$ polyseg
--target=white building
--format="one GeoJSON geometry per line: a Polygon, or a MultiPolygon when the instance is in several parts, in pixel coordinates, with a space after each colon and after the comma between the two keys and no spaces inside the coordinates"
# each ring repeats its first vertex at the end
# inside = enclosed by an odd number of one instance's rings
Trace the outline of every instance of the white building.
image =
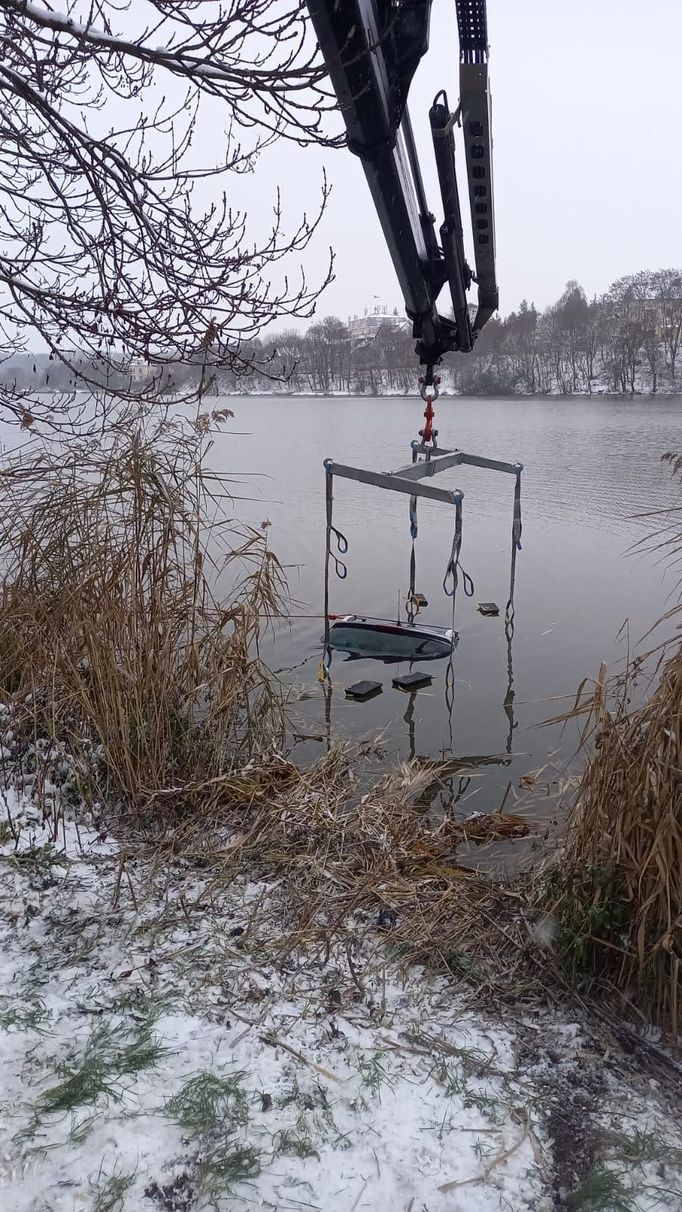
{"type": "Polygon", "coordinates": [[[348,318],[347,326],[350,332],[352,344],[369,340],[375,337],[379,329],[384,326],[399,330],[410,331],[410,322],[404,314],[399,314],[397,307],[390,311],[386,305],[376,305],[371,309],[365,307],[363,316],[356,315],[348,318]]]}
{"type": "Polygon", "coordinates": [[[135,358],[131,360],[129,372],[132,386],[136,387],[146,383],[150,376],[150,365],[142,358],[135,358]]]}

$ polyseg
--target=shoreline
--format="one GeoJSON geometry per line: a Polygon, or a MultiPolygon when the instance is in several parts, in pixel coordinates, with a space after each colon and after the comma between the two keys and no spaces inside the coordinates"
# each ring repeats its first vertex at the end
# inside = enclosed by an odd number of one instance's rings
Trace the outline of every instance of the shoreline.
{"type": "MultiPolygon", "coordinates": [[[[438,399],[462,400],[519,401],[539,400],[569,402],[573,400],[613,400],[623,402],[633,401],[682,400],[682,391],[649,393],[642,392],[630,393],[619,393],[603,392],[563,394],[559,393],[508,393],[500,392],[480,394],[452,392],[445,389],[441,389],[438,399]]],[[[363,400],[398,399],[411,400],[420,393],[390,392],[373,395],[339,391],[323,393],[310,391],[292,392],[262,391],[246,392],[238,392],[225,389],[216,393],[218,397],[224,397],[250,399],[281,399],[285,400],[308,399],[332,400],[337,399],[363,400]]]]}

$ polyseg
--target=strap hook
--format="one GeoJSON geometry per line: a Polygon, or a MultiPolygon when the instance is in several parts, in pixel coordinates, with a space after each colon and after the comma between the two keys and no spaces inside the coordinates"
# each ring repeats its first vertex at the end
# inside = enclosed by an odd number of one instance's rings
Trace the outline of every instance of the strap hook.
{"type": "MultiPolygon", "coordinates": [[[[344,535],[335,527],[332,524],[329,528],[330,536],[333,535],[336,543],[336,549],[339,555],[346,555],[348,551],[348,541],[344,535]]],[[[346,579],[348,572],[346,564],[333,553],[330,544],[329,552],[330,558],[334,564],[336,576],[342,580],[346,579]]]]}

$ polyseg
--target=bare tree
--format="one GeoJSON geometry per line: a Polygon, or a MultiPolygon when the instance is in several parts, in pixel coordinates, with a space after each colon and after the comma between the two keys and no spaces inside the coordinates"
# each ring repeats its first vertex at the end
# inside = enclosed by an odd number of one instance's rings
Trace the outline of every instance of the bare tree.
{"type": "Polygon", "coordinates": [[[286,389],[295,391],[300,390],[303,382],[301,368],[305,347],[305,339],[302,333],[291,327],[279,333],[273,340],[273,353],[275,360],[279,362],[278,369],[286,389]]]}
{"type": "Polygon", "coordinates": [[[535,307],[523,299],[518,313],[512,312],[505,322],[505,346],[508,351],[515,380],[521,383],[524,389],[532,394],[539,389],[539,377],[537,373],[537,330],[538,314],[535,307]]]}
{"type": "MultiPolygon", "coordinates": [[[[244,349],[275,316],[308,316],[331,270],[310,288],[303,274],[292,284],[283,267],[281,287],[272,285],[272,267],[306,249],[328,195],[324,181],[317,211],[287,227],[279,196],[272,199],[272,218],[263,237],[253,239],[244,213],[232,209],[221,183],[228,174],[251,172],[262,149],[275,139],[336,143],[324,130],[324,114],[332,107],[301,0],[209,0],[66,0],[66,12],[58,12],[48,0],[0,0],[0,357],[7,363],[35,343],[67,371],[71,386],[106,387],[117,395],[152,396],[170,363],[210,363],[240,376],[250,368],[244,349]],[[130,374],[131,359],[144,359],[151,371],[135,383],[130,374]]],[[[6,368],[0,388],[0,410],[29,427],[37,418],[74,419],[67,395],[58,402],[14,380],[6,368]]],[[[37,387],[52,389],[56,381],[50,362],[44,374],[36,372],[37,387]]]]}
{"type": "Polygon", "coordinates": [[[596,376],[596,364],[601,338],[601,328],[598,301],[594,298],[588,305],[585,317],[580,348],[580,364],[587,392],[591,395],[593,390],[593,383],[596,376]]]}
{"type": "Polygon", "coordinates": [[[682,272],[677,269],[663,269],[653,275],[653,285],[659,306],[662,326],[662,338],[670,368],[672,383],[676,382],[676,362],[682,336],[682,272]]]}
{"type": "Polygon", "coordinates": [[[562,394],[568,394],[570,389],[567,373],[566,346],[566,336],[558,304],[547,309],[542,315],[539,326],[539,335],[542,347],[544,360],[547,370],[547,377],[549,384],[557,387],[562,394]]]}
{"type": "MultiPolygon", "coordinates": [[[[405,326],[398,327],[388,322],[381,324],[374,337],[373,344],[377,365],[384,369],[388,389],[414,394],[416,382],[414,344],[410,330],[405,326]]],[[[447,364],[451,364],[449,359],[447,364]]]]}
{"type": "Polygon", "coordinates": [[[306,358],[306,366],[308,373],[311,390],[325,393],[329,391],[332,385],[333,356],[334,352],[328,338],[326,322],[321,320],[311,325],[307,332],[305,344],[306,358]]]}
{"type": "Polygon", "coordinates": [[[337,317],[331,316],[324,319],[322,323],[324,332],[324,338],[327,342],[329,359],[329,369],[332,386],[338,390],[349,390],[350,384],[350,350],[351,340],[350,333],[346,325],[337,317]]]}
{"type": "Polygon", "coordinates": [[[659,376],[663,365],[662,346],[658,318],[655,313],[650,310],[644,313],[641,337],[641,348],[648,365],[651,393],[655,395],[658,389],[659,376]]]}
{"type": "Polygon", "coordinates": [[[583,289],[576,280],[571,280],[567,284],[564,292],[557,305],[557,317],[564,341],[565,358],[570,368],[570,387],[572,392],[579,391],[580,385],[581,360],[585,343],[585,336],[589,323],[589,306],[583,289]]]}
{"type": "Polygon", "coordinates": [[[646,305],[646,274],[625,276],[612,284],[604,302],[605,307],[610,311],[614,321],[613,352],[618,384],[622,392],[635,393],[637,375],[647,322],[646,305]]]}

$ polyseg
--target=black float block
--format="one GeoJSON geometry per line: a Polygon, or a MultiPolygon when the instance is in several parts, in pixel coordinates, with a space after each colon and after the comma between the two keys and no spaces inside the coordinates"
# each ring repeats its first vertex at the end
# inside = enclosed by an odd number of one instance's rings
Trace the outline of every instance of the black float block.
{"type": "Polygon", "coordinates": [[[432,675],[418,671],[410,674],[395,677],[392,681],[392,686],[405,692],[409,692],[432,685],[432,675]]]}
{"type": "Polygon", "coordinates": [[[346,698],[356,701],[365,701],[381,693],[382,691],[382,683],[369,680],[361,680],[345,688],[345,694],[346,698]]]}

